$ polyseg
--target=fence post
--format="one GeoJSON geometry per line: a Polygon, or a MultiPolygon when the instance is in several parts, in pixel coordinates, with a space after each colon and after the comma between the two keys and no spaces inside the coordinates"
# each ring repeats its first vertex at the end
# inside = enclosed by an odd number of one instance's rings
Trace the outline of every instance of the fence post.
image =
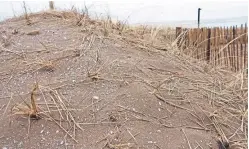
{"type": "Polygon", "coordinates": [[[198,29],[200,26],[200,14],[201,8],[198,8],[198,29]]]}
{"type": "Polygon", "coordinates": [[[50,10],[54,10],[54,1],[49,1],[49,6],[50,10]]]}

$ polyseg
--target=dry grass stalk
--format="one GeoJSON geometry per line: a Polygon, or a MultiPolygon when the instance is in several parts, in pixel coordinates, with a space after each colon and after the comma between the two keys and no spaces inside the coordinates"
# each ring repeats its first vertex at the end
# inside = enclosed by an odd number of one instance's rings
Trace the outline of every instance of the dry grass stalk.
{"type": "MultiPolygon", "coordinates": [[[[83,109],[78,109],[72,108],[74,109],[69,109],[68,106],[70,103],[65,102],[65,101],[58,92],[57,90],[52,90],[51,88],[47,87],[40,87],[44,90],[50,91],[49,92],[51,100],[52,99],[55,109],[51,106],[47,106],[49,107],[49,111],[45,111],[41,112],[44,114],[47,113],[51,115],[46,115],[47,118],[53,121],[71,138],[76,142],[77,142],[75,134],[76,130],[83,130],[80,125],[80,123],[76,122],[75,118],[73,111],[76,111],[81,110],[83,109]],[[71,126],[73,129],[72,135],[69,131],[65,126],[64,127],[62,121],[64,121],[68,123],[70,128],[71,126]],[[51,114],[54,113],[53,115],[58,115],[59,115],[59,124],[57,121],[58,118],[57,118],[54,116],[52,118],[51,114]],[[67,129],[68,131],[66,131],[67,129]]],[[[44,104],[47,105],[47,103],[44,104]]]]}
{"type": "Polygon", "coordinates": [[[38,113],[37,103],[36,102],[35,93],[38,88],[38,84],[36,83],[31,93],[30,104],[25,102],[24,100],[24,105],[22,104],[18,104],[20,105],[14,106],[15,107],[11,110],[14,112],[14,115],[25,115],[29,117],[30,118],[39,119],[40,117],[38,113]]]}
{"type": "Polygon", "coordinates": [[[185,137],[189,147],[189,149],[193,149],[192,148],[190,144],[189,140],[184,130],[185,129],[181,129],[185,137]]]}
{"type": "Polygon", "coordinates": [[[155,42],[157,37],[160,30],[160,26],[153,28],[151,28],[151,41],[152,43],[150,44],[154,45],[155,42]]]}
{"type": "Polygon", "coordinates": [[[112,23],[111,17],[109,15],[106,20],[104,22],[103,29],[103,33],[106,38],[109,34],[110,32],[110,27],[112,23]]]}
{"type": "MultiPolygon", "coordinates": [[[[6,106],[6,107],[2,115],[1,119],[4,117],[11,102],[13,97],[12,98],[13,94],[11,92],[11,96],[9,100],[7,105],[6,106]]],[[[4,108],[5,105],[3,105],[1,109],[4,108]]]]}
{"type": "Polygon", "coordinates": [[[88,21],[90,21],[88,11],[88,9],[85,4],[85,9],[82,9],[81,12],[75,7],[73,6],[71,9],[72,13],[73,12],[75,20],[76,20],[76,25],[79,26],[85,25],[87,22],[88,21]]]}
{"type": "Polygon", "coordinates": [[[33,89],[31,93],[31,103],[32,107],[33,111],[32,109],[33,113],[31,116],[32,118],[32,115],[35,117],[37,117],[37,113],[38,113],[36,101],[35,96],[35,92],[38,88],[38,83],[36,83],[34,88],[33,89]]]}
{"type": "Polygon", "coordinates": [[[125,29],[126,23],[122,21],[117,21],[116,25],[117,29],[121,32],[118,34],[121,34],[125,29]]]}
{"type": "Polygon", "coordinates": [[[32,25],[31,20],[28,14],[27,9],[26,3],[23,1],[24,15],[27,25],[31,25],[31,23],[32,25]]]}

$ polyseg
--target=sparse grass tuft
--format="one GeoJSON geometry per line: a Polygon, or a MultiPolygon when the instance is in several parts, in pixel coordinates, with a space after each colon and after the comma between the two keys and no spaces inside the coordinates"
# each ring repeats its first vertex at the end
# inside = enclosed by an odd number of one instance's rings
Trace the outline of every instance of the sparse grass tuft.
{"type": "Polygon", "coordinates": [[[13,115],[21,115],[28,116],[30,118],[35,119],[39,119],[40,117],[38,113],[38,109],[36,101],[35,92],[36,92],[38,88],[38,84],[36,83],[31,93],[30,103],[28,103],[25,101],[22,102],[24,103],[14,106],[12,109],[13,115]]]}
{"type": "Polygon", "coordinates": [[[107,16],[107,19],[102,22],[104,22],[103,27],[103,33],[106,38],[108,35],[109,35],[112,28],[112,24],[113,24],[110,16],[107,16]]]}

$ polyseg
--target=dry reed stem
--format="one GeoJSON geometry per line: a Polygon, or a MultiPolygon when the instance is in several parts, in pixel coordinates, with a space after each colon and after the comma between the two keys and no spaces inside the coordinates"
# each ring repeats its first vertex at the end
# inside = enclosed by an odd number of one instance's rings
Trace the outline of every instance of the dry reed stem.
{"type": "Polygon", "coordinates": [[[175,107],[191,112],[193,112],[193,110],[188,109],[182,106],[180,106],[171,102],[168,101],[159,95],[158,94],[154,94],[158,99],[174,107],[175,107]]]}
{"type": "Polygon", "coordinates": [[[7,109],[8,109],[10,104],[13,97],[13,94],[11,92],[10,98],[3,113],[1,118],[2,120],[5,115],[7,111],[7,109]]]}
{"type": "Polygon", "coordinates": [[[185,129],[181,129],[185,137],[189,147],[189,149],[193,149],[192,148],[190,144],[189,140],[184,130],[185,129]]]}
{"type": "Polygon", "coordinates": [[[126,129],[129,134],[135,142],[137,145],[138,143],[135,137],[130,131],[128,128],[126,129]]]}
{"type": "Polygon", "coordinates": [[[31,25],[32,24],[29,16],[27,11],[27,7],[25,2],[23,1],[24,15],[27,25],[31,25]]]}
{"type": "Polygon", "coordinates": [[[68,132],[65,128],[61,126],[61,124],[56,121],[56,120],[51,117],[50,117],[61,129],[62,130],[69,136],[70,136],[71,140],[72,139],[77,143],[78,143],[78,139],[77,141],[76,138],[68,132]]]}
{"type": "Polygon", "coordinates": [[[35,117],[39,116],[36,114],[38,113],[36,101],[34,100],[36,100],[35,97],[35,92],[38,88],[38,83],[36,83],[34,88],[33,89],[31,93],[31,102],[33,113],[31,116],[32,118],[34,116],[35,117]]]}

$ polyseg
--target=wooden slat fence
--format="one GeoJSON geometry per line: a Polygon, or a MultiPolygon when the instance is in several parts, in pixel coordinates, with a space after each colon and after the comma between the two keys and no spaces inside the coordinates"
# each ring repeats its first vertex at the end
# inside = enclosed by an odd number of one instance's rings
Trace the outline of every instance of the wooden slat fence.
{"type": "Polygon", "coordinates": [[[178,27],[176,29],[176,36],[178,40],[178,46],[182,49],[184,53],[190,55],[195,58],[208,61],[210,63],[216,66],[218,65],[225,66],[235,71],[244,70],[248,68],[248,29],[246,24],[239,27],[235,26],[229,27],[225,27],[203,28],[197,28],[189,29],[178,27]]]}

